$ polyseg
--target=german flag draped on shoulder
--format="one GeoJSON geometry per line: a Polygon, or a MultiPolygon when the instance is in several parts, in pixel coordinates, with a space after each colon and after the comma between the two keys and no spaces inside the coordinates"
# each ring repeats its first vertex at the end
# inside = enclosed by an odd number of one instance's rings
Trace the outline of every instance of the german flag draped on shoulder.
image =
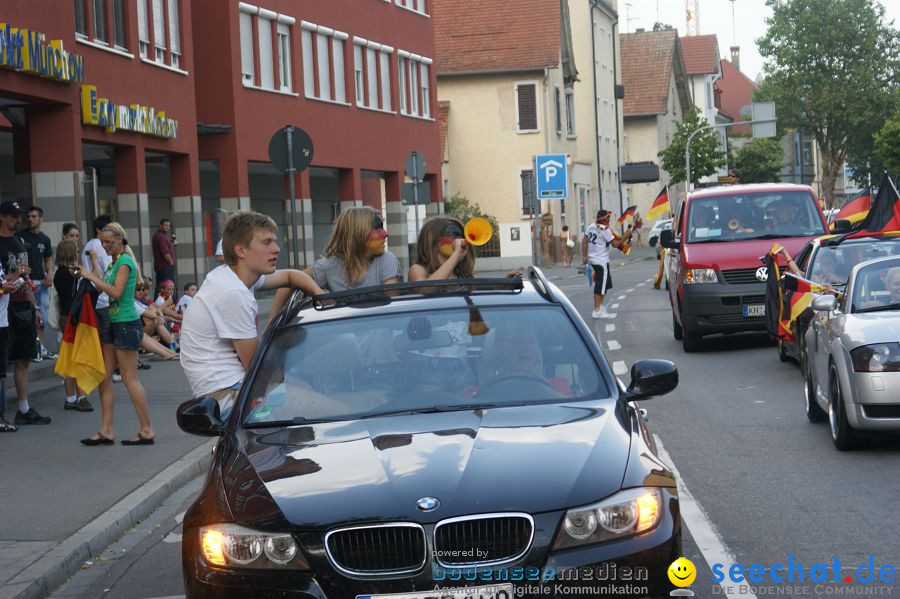
{"type": "Polygon", "coordinates": [[[77,385],[84,393],[89,394],[102,382],[106,374],[99,334],[97,315],[94,308],[97,292],[88,281],[83,280],[79,283],[65,327],[55,369],[56,374],[76,379],[77,385]]]}

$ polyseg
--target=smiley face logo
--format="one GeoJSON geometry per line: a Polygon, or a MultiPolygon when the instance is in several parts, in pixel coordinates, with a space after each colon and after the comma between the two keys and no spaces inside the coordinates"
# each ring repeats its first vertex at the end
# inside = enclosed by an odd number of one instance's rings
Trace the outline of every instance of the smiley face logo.
{"type": "Polygon", "coordinates": [[[672,584],[678,587],[686,587],[693,583],[696,577],[696,568],[692,562],[684,557],[680,557],[671,564],[667,571],[668,576],[672,584]]]}

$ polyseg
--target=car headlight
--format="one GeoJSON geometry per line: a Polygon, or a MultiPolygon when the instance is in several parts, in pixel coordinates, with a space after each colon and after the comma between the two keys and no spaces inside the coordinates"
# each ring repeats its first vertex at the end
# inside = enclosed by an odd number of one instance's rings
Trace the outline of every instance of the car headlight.
{"type": "Polygon", "coordinates": [[[715,269],[705,268],[696,268],[694,269],[686,269],[684,272],[684,284],[714,283],[718,282],[715,269]]]}
{"type": "Polygon", "coordinates": [[[850,353],[853,367],[856,372],[883,372],[900,371],[900,343],[880,343],[855,348],[850,353]]]}
{"type": "Polygon", "coordinates": [[[199,530],[201,550],[206,561],[216,566],[232,566],[256,569],[287,568],[296,569],[311,569],[291,534],[258,531],[234,524],[223,523],[203,527],[199,530]]]}
{"type": "Polygon", "coordinates": [[[554,549],[560,549],[619,539],[641,533],[651,529],[658,524],[662,513],[662,501],[659,489],[651,488],[636,488],[622,491],[602,501],[592,505],[568,510],[553,545],[554,549]]]}

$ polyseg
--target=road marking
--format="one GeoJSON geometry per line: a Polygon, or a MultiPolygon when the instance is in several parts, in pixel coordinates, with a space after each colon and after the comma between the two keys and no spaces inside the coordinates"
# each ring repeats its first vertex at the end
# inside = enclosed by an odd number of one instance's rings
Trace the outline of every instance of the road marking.
{"type": "Polygon", "coordinates": [[[628,371],[625,361],[614,361],[613,366],[614,374],[619,375],[625,375],[628,371]]]}
{"type": "MultiPolygon", "coordinates": [[[[725,544],[714,525],[710,520],[706,512],[687,488],[680,473],[674,465],[672,458],[665,449],[660,438],[654,434],[659,456],[671,468],[677,479],[681,515],[685,524],[689,529],[693,538],[711,569],[714,564],[733,564],[737,562],[733,554],[725,544]]],[[[722,587],[722,594],[730,599],[756,599],[756,595],[752,593],[729,592],[729,589],[741,589],[748,585],[736,585],[729,587],[722,587]]]]}
{"type": "Polygon", "coordinates": [[[166,543],[181,543],[182,539],[182,533],[171,532],[165,537],[161,540],[166,543]]]}
{"type": "Polygon", "coordinates": [[[614,318],[618,315],[615,313],[608,313],[608,318],[614,318]]]}
{"type": "Polygon", "coordinates": [[[615,331],[615,324],[607,324],[605,327],[605,331],[607,332],[611,332],[615,331]]]}
{"type": "Polygon", "coordinates": [[[626,293],[629,293],[634,291],[636,289],[632,288],[630,288],[626,290],[626,293]]]}
{"type": "Polygon", "coordinates": [[[619,303],[615,303],[610,307],[613,309],[617,309],[619,307],[619,303]]]}
{"type": "Polygon", "coordinates": [[[175,521],[180,524],[181,524],[186,514],[186,512],[182,512],[177,515],[176,514],[175,521]]]}
{"type": "Polygon", "coordinates": [[[622,348],[621,344],[615,340],[608,340],[608,348],[611,352],[612,351],[618,350],[622,348]]]}

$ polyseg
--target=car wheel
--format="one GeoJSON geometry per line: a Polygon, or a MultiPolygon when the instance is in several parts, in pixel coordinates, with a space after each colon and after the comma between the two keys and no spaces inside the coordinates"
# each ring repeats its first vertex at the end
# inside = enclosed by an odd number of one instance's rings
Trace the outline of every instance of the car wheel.
{"type": "Polygon", "coordinates": [[[808,367],[808,358],[804,353],[801,362],[801,371],[804,378],[804,395],[806,416],[811,423],[818,423],[825,420],[826,415],[817,402],[816,397],[816,387],[808,367]]]}
{"type": "Polygon", "coordinates": [[[778,357],[781,362],[789,362],[791,359],[785,350],[785,346],[783,340],[780,338],[777,339],[778,357]]]}
{"type": "Polygon", "coordinates": [[[657,236],[651,236],[648,241],[648,245],[651,247],[655,247],[657,243],[657,236]]]}
{"type": "Polygon", "coordinates": [[[673,311],[672,317],[673,329],[673,333],[675,340],[681,340],[683,335],[683,331],[681,326],[678,322],[673,311]]]}
{"type": "Polygon", "coordinates": [[[831,366],[829,373],[829,396],[828,414],[833,443],[837,449],[843,451],[852,449],[858,446],[859,440],[847,419],[841,388],[835,367],[831,366]]]}

